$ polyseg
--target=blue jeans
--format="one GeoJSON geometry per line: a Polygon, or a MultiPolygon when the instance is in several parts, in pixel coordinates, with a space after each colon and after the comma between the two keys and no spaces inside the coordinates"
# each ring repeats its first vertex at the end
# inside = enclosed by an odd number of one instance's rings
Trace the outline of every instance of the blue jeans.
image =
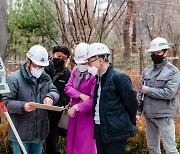
{"type": "Polygon", "coordinates": [[[166,154],[179,154],[179,153],[176,147],[175,136],[175,130],[174,119],[172,118],[162,118],[150,119],[146,118],[146,133],[147,141],[149,152],[149,154],[161,154],[160,145],[160,137],[162,137],[163,146],[166,152],[166,154]]]}
{"type": "MultiPolygon", "coordinates": [[[[42,141],[37,142],[39,143],[31,143],[23,142],[23,144],[27,152],[27,154],[42,154],[42,141]]],[[[15,143],[13,140],[12,144],[13,148],[13,154],[22,154],[20,148],[19,143],[15,141],[15,143]]]]}

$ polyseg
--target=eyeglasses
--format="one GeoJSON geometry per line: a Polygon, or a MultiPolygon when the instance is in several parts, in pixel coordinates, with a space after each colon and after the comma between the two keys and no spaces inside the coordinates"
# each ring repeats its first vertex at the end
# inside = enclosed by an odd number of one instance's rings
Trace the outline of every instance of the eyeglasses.
{"type": "Polygon", "coordinates": [[[95,61],[99,59],[97,58],[93,60],[88,62],[88,64],[90,64],[95,61]]]}
{"type": "Polygon", "coordinates": [[[41,66],[34,64],[32,63],[34,62],[31,63],[34,68],[36,68],[40,69],[45,68],[45,66],[41,66]]]}

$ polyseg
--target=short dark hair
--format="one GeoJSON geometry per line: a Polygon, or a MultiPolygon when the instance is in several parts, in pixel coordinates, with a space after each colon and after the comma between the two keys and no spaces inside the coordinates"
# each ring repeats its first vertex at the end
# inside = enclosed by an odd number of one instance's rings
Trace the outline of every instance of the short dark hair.
{"type": "Polygon", "coordinates": [[[56,45],[58,46],[54,46],[53,49],[53,54],[57,52],[61,52],[68,56],[68,59],[71,53],[69,49],[67,49],[69,48],[63,45],[56,45]]]}

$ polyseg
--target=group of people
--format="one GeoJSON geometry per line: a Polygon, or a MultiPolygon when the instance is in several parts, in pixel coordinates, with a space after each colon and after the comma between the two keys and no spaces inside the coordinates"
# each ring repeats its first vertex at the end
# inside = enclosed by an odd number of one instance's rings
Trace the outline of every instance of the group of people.
{"type": "MultiPolygon", "coordinates": [[[[104,43],[95,43],[89,44],[85,43],[81,43],[77,45],[74,51],[74,61],[76,64],[71,73],[65,65],[70,55],[70,50],[65,46],[55,46],[50,56],[45,48],[39,45],[35,45],[28,50],[26,61],[19,70],[7,77],[7,81],[11,92],[3,95],[3,101],[7,107],[14,124],[26,149],[28,154],[41,154],[42,150],[43,140],[45,139],[47,154],[60,154],[59,139],[59,135],[67,137],[66,144],[66,154],[125,154],[127,141],[129,137],[136,135],[138,132],[136,125],[136,121],[138,121],[143,112],[146,122],[146,133],[148,149],[150,154],[160,154],[160,136],[162,139],[164,148],[167,154],[180,154],[176,148],[174,119],[178,107],[179,99],[178,92],[180,81],[180,74],[179,70],[167,60],[170,46],[164,38],[158,37],[151,41],[148,51],[152,57],[153,64],[144,70],[141,80],[138,93],[134,90],[130,78],[125,73],[115,68],[109,61],[110,50],[104,43]],[[63,112],[42,110],[32,105],[33,102],[49,105],[64,106],[70,103],[68,111],[69,119],[67,130],[58,128],[58,122],[63,112]]],[[[13,154],[20,154],[21,150],[10,126],[7,135],[12,142],[13,154]]]]}

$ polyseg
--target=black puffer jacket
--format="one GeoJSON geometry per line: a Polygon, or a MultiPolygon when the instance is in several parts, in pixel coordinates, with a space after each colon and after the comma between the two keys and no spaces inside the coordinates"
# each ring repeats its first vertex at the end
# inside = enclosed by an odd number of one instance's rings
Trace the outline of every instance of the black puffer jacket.
{"type": "MultiPolygon", "coordinates": [[[[68,81],[71,73],[70,72],[66,67],[62,68],[63,69],[56,70],[54,66],[51,62],[51,60],[50,59],[50,64],[49,66],[45,68],[45,72],[50,76],[60,95],[59,101],[55,104],[53,105],[58,106],[64,106],[68,104],[70,100],[70,99],[64,92],[65,85],[68,81]]],[[[50,127],[54,127],[55,123],[58,125],[59,120],[62,114],[62,112],[50,111],[48,111],[48,114],[50,122],[50,127]]],[[[60,131],[59,131],[61,136],[66,137],[66,135],[67,131],[61,128],[60,127],[60,131]]]]}
{"type": "Polygon", "coordinates": [[[51,62],[50,60],[50,64],[49,66],[45,68],[45,72],[50,76],[53,82],[53,83],[56,87],[57,88],[60,95],[59,101],[57,102],[58,103],[53,105],[58,106],[64,106],[68,104],[70,100],[70,99],[64,92],[65,85],[68,81],[71,73],[70,72],[65,66],[63,69],[57,70],[55,68],[51,62]]]}
{"type": "MultiPolygon", "coordinates": [[[[130,78],[127,75],[120,71],[116,69],[111,65],[110,65],[106,73],[102,76],[101,81],[101,93],[99,107],[101,128],[103,133],[103,141],[106,143],[118,141],[124,139],[125,139],[136,134],[137,133],[136,122],[136,114],[138,105],[136,97],[136,93],[133,88],[132,85],[130,78]]],[[[95,106],[97,102],[97,95],[98,83],[96,86],[94,100],[94,109],[95,111],[95,106]]]]}

